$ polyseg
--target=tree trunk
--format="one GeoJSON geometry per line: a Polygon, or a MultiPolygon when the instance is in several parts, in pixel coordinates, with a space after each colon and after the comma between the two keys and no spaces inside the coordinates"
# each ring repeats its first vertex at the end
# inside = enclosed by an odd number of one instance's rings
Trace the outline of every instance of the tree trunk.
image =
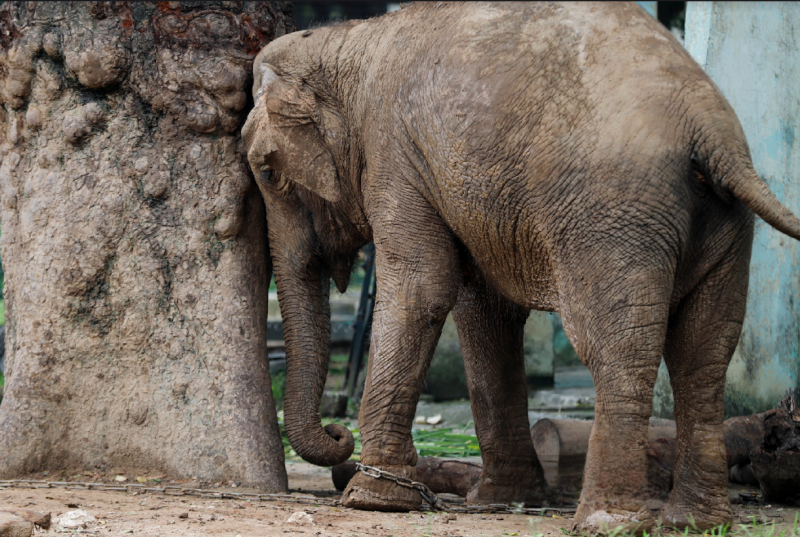
{"type": "Polygon", "coordinates": [[[250,106],[251,60],[267,42],[293,29],[290,2],[237,3],[7,2],[0,9],[0,209],[7,317],[6,393],[0,409],[0,477],[9,478],[44,470],[99,469],[161,473],[217,481],[236,481],[274,491],[285,490],[287,483],[266,355],[267,289],[270,273],[264,205],[247,167],[238,130],[250,106]]]}

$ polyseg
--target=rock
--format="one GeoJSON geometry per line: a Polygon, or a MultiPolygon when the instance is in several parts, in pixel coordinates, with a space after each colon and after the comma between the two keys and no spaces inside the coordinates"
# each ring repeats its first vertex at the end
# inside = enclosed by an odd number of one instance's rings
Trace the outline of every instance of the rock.
{"type": "Polygon", "coordinates": [[[439,424],[442,420],[442,416],[441,414],[437,414],[437,415],[430,417],[425,420],[426,423],[430,425],[435,425],[439,424]]]}
{"type": "Polygon", "coordinates": [[[0,512],[0,537],[29,537],[33,534],[34,526],[32,522],[26,521],[22,516],[7,512],[0,512]]]}
{"type": "Polygon", "coordinates": [[[113,479],[117,482],[123,482],[127,481],[127,477],[123,475],[118,475],[113,479]]]}
{"type": "Polygon", "coordinates": [[[631,522],[626,515],[615,513],[609,513],[604,510],[598,510],[588,516],[583,526],[593,533],[610,533],[619,528],[623,528],[630,524],[640,522],[634,518],[631,522]]]}
{"type": "Polygon", "coordinates": [[[51,524],[51,514],[42,512],[19,509],[8,510],[9,512],[23,518],[25,521],[30,522],[43,529],[49,529],[51,524]]]}
{"type": "Polygon", "coordinates": [[[179,515],[178,518],[183,519],[188,519],[188,512],[184,512],[179,515]]]}
{"type": "Polygon", "coordinates": [[[444,524],[447,524],[452,521],[456,521],[457,519],[457,515],[452,513],[448,513],[438,518],[439,521],[444,524]]]}
{"type": "Polygon", "coordinates": [[[84,510],[74,510],[63,514],[54,520],[55,526],[60,530],[70,530],[85,529],[97,522],[95,518],[84,510]]]}
{"type": "Polygon", "coordinates": [[[303,511],[296,511],[287,519],[286,523],[288,524],[309,525],[313,525],[314,521],[312,516],[307,513],[303,511]]]}

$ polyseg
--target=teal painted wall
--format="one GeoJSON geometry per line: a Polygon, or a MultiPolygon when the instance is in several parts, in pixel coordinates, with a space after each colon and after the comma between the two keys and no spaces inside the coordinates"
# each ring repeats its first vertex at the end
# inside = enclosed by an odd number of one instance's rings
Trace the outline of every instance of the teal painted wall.
{"type": "Polygon", "coordinates": [[[636,3],[640,6],[652,16],[657,18],[657,1],[646,1],[642,0],[642,1],[637,0],[636,3]]]}
{"type": "MultiPolygon", "coordinates": [[[[795,214],[800,215],[800,49],[800,4],[788,2],[688,2],[686,17],[686,48],[721,90],[736,112],[746,134],[756,169],[779,199],[795,214]]],[[[748,414],[772,408],[789,391],[797,390],[800,370],[800,244],[776,231],[757,218],[751,265],[747,312],[742,336],[728,372],[726,391],[726,415],[748,414]]]]}

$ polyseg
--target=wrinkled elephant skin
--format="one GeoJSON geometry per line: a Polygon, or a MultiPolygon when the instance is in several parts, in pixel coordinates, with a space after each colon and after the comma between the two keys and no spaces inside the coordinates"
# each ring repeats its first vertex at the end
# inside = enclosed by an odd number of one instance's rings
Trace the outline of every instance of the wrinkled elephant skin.
{"type": "MultiPolygon", "coordinates": [[[[800,222],[779,203],[753,169],[745,136],[729,104],[695,62],[663,27],[633,3],[466,3],[419,3],[376,19],[340,24],[285,36],[266,46],[255,63],[254,107],[243,130],[248,156],[268,208],[269,239],[283,318],[287,350],[286,429],[294,450],[311,462],[328,466],[346,460],[353,446],[349,432],[336,425],[321,429],[318,409],[329,358],[329,280],[345,289],[358,247],[375,242],[378,289],[366,387],[360,413],[363,463],[414,479],[417,458],[410,432],[421,387],[446,315],[452,310],[459,330],[485,469],[468,500],[540,502],[546,485],[529,437],[522,357],[522,331],[529,309],[559,311],[572,344],[593,375],[598,398],[577,521],[582,530],[601,531],[614,524],[641,531],[654,523],[642,495],[647,483],[647,427],[655,378],[663,354],[675,393],[678,445],[674,487],[661,515],[666,524],[704,528],[731,521],[722,425],[724,374],[739,336],[745,309],[754,213],[790,237],[800,237],[800,222]]],[[[343,504],[364,509],[409,510],[421,505],[417,492],[360,473],[348,484],[343,504]]]]}

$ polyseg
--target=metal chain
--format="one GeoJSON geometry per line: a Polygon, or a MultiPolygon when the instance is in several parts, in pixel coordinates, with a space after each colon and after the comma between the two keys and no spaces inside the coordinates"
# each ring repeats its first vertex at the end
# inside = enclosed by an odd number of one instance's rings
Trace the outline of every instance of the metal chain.
{"type": "Polygon", "coordinates": [[[557,507],[528,508],[504,504],[472,505],[440,498],[426,485],[381,469],[356,462],[357,469],[367,476],[377,479],[389,480],[400,486],[417,490],[430,509],[444,512],[468,514],[520,514],[540,516],[552,515],[561,516],[574,513],[576,508],[568,507],[557,507]]]}
{"type": "Polygon", "coordinates": [[[407,488],[416,489],[419,493],[424,501],[428,503],[433,510],[450,511],[432,490],[424,484],[377,468],[356,462],[357,469],[367,476],[377,479],[384,479],[392,481],[398,485],[407,488]]]}
{"type": "Polygon", "coordinates": [[[303,504],[324,505],[334,507],[341,507],[341,501],[337,499],[323,498],[312,496],[297,496],[283,493],[265,494],[242,492],[222,492],[204,489],[186,488],[176,486],[152,487],[142,484],[117,484],[74,482],[54,482],[31,480],[0,480],[0,490],[12,488],[44,489],[57,488],[111,492],[122,492],[134,494],[159,494],[167,496],[186,496],[217,499],[225,499],[245,501],[277,501],[303,504]]]}

